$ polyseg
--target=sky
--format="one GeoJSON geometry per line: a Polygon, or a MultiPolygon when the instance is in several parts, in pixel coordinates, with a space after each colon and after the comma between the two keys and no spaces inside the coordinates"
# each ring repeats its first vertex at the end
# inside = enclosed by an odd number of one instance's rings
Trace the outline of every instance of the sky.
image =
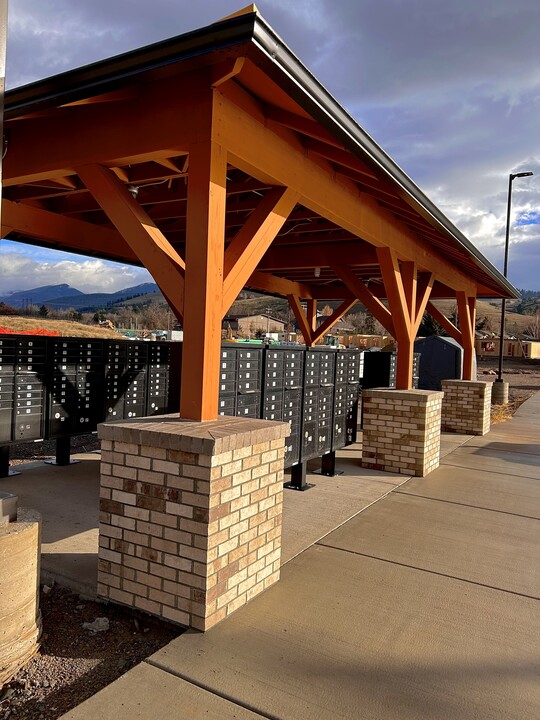
{"type": "MultiPolygon", "coordinates": [[[[540,4],[539,0],[309,0],[263,0],[256,5],[264,18],[344,107],[458,228],[498,267],[502,270],[509,172],[533,171],[535,176],[513,181],[509,280],[518,287],[540,291],[540,4]]],[[[14,87],[129,50],[209,24],[243,7],[245,0],[151,0],[10,0],[8,27],[7,86],[14,87]]],[[[64,281],[84,292],[110,292],[149,280],[145,270],[21,245],[4,240],[0,241],[0,294],[64,281]]]]}

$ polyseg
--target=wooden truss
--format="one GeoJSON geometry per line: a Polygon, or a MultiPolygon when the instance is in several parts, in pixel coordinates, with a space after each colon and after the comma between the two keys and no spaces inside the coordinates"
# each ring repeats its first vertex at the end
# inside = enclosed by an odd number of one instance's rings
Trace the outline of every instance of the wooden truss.
{"type": "Polygon", "coordinates": [[[173,91],[165,73],[154,80],[55,108],[46,108],[12,123],[4,169],[6,193],[2,218],[2,232],[50,246],[142,265],[149,270],[185,330],[180,415],[193,420],[213,420],[217,415],[222,320],[244,286],[286,297],[308,346],[315,345],[358,301],[363,304],[398,342],[397,388],[411,388],[414,340],[423,314],[427,309],[465,349],[464,378],[472,377],[475,299],[480,284],[444,251],[444,243],[428,221],[407,204],[375,169],[359,159],[304,112],[292,112],[293,103],[263,76],[249,57],[231,57],[174,77],[181,94],[173,91]],[[430,301],[450,294],[458,300],[460,330],[450,323],[430,301]],[[340,306],[318,327],[316,302],[327,299],[341,300],[340,306]],[[264,101],[256,98],[257,82],[269,82],[264,101]]]}

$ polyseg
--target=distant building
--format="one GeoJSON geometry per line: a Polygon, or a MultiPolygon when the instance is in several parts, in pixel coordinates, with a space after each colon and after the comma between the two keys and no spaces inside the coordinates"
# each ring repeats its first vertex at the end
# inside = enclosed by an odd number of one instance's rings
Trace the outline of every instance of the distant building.
{"type": "Polygon", "coordinates": [[[228,316],[224,318],[222,328],[226,331],[230,325],[231,331],[246,335],[255,336],[259,331],[264,335],[267,333],[283,333],[286,323],[266,314],[258,314],[260,315],[228,316]]]}
{"type": "MultiPolygon", "coordinates": [[[[510,357],[536,359],[540,359],[540,340],[510,339],[505,339],[503,347],[503,357],[510,357]]],[[[477,338],[475,342],[475,348],[477,356],[481,358],[486,357],[499,357],[499,352],[500,342],[499,338],[477,338]]]]}

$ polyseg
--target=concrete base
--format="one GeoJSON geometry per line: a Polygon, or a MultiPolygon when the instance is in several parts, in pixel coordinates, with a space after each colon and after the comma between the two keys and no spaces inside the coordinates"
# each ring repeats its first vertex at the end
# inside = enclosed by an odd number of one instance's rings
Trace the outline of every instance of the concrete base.
{"type": "Polygon", "coordinates": [[[492,387],[491,403],[498,405],[507,404],[509,399],[509,384],[508,382],[496,380],[493,384],[492,387]]]}

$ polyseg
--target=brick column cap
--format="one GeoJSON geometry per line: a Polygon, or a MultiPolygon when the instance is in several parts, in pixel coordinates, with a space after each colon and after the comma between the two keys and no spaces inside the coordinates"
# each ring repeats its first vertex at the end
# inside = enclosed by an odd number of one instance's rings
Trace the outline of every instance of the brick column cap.
{"type": "Polygon", "coordinates": [[[474,388],[484,388],[493,384],[493,381],[476,381],[456,379],[446,379],[442,380],[442,384],[443,388],[450,385],[462,386],[474,388]]]}
{"type": "Polygon", "coordinates": [[[407,390],[400,390],[388,388],[376,388],[363,391],[362,398],[382,398],[386,399],[415,401],[419,403],[427,403],[433,400],[442,399],[444,395],[442,391],[437,391],[413,389],[407,390]]]}
{"type": "Polygon", "coordinates": [[[217,455],[221,453],[287,437],[290,433],[290,427],[288,423],[247,418],[227,417],[223,416],[213,421],[199,422],[183,419],[177,414],[149,417],[102,424],[98,425],[98,435],[101,440],[117,441],[207,455],[217,455]]]}

